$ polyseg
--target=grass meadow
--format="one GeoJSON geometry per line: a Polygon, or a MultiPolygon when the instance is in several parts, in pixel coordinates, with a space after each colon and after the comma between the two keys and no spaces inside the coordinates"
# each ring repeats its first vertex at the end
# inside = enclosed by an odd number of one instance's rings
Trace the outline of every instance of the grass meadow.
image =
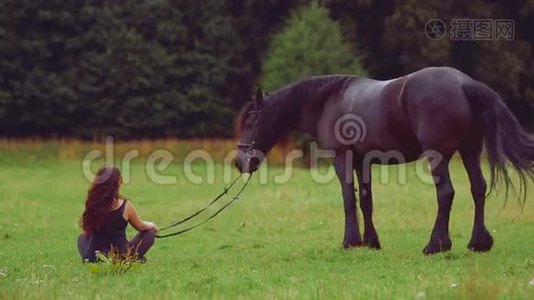
{"type": "MultiPolygon", "coordinates": [[[[473,208],[467,177],[459,158],[453,161],[451,168],[456,195],[451,218],[452,252],[425,257],[421,252],[428,240],[436,213],[435,187],[415,179],[413,165],[407,166],[408,182],[402,185],[392,178],[389,183],[379,183],[379,176],[374,175],[375,222],[383,249],[379,251],[362,248],[347,251],[340,248],[343,232],[343,213],[341,193],[336,180],[320,184],[314,183],[307,169],[296,169],[288,183],[260,182],[254,177],[241,199],[214,220],[181,236],[158,240],[148,255],[148,263],[121,275],[92,274],[86,265],[81,264],[74,241],[80,232],[77,223],[83,208],[84,197],[89,184],[82,174],[81,158],[84,152],[99,144],[68,141],[0,141],[0,299],[100,299],[193,298],[388,299],[534,299],[534,207],[531,184],[524,211],[511,197],[504,209],[504,193],[493,195],[487,201],[486,222],[495,239],[494,248],[488,253],[479,254],[468,252],[467,245],[472,228],[473,208]]],[[[154,183],[147,175],[143,157],[132,161],[130,182],[124,185],[122,192],[134,202],[142,217],[163,226],[198,209],[223,189],[223,164],[216,164],[214,183],[194,184],[185,179],[183,163],[178,159],[160,174],[176,175],[177,183],[164,185],[154,183]]],[[[146,141],[119,145],[115,150],[138,148],[147,153],[152,149],[162,147],[180,155],[188,149],[200,146],[209,147],[218,153],[232,145],[229,141],[187,143],[182,141],[146,141]]],[[[198,163],[192,167],[198,173],[206,172],[205,165],[198,163]]],[[[282,172],[281,167],[270,167],[271,175],[282,172]]],[[[135,233],[129,227],[129,236],[135,233]]]]}

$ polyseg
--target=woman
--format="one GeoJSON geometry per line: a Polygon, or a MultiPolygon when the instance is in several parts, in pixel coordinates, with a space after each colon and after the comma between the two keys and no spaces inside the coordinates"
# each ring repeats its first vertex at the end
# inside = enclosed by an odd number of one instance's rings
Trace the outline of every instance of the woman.
{"type": "Polygon", "coordinates": [[[110,166],[99,169],[94,180],[89,189],[85,205],[85,210],[80,220],[80,224],[84,232],[78,238],[78,249],[83,261],[96,262],[95,251],[99,251],[103,253],[109,253],[113,247],[117,249],[119,253],[126,254],[130,248],[135,253],[137,253],[139,259],[144,262],[146,259],[143,257],[153,244],[158,228],[154,223],[145,221],[141,219],[132,203],[124,197],[119,194],[120,187],[122,183],[122,178],[120,172],[116,167],[110,166]],[[127,240],[125,231],[129,222],[139,233],[130,241],[127,240]]]}

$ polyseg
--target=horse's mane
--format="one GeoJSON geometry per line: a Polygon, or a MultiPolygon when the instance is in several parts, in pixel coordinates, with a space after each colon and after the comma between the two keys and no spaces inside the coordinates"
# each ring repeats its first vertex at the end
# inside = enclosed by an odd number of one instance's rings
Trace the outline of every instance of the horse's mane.
{"type": "Polygon", "coordinates": [[[291,95],[293,98],[297,98],[302,101],[310,100],[310,98],[323,98],[330,95],[334,92],[343,92],[348,86],[348,85],[358,78],[357,76],[347,75],[327,75],[323,76],[314,76],[299,81],[287,87],[291,91],[291,95]]]}
{"type": "MultiPolygon", "coordinates": [[[[322,107],[324,101],[334,94],[343,92],[351,83],[359,78],[358,76],[348,75],[325,75],[323,76],[316,76],[310,77],[297,81],[291,83],[271,93],[265,99],[266,103],[276,103],[279,107],[278,111],[281,112],[291,110],[291,107],[302,106],[305,101],[314,101],[322,107]],[[291,101],[287,103],[280,103],[287,100],[291,101]]],[[[242,131],[246,117],[250,112],[255,109],[254,99],[245,104],[238,114],[235,124],[235,133],[238,137],[242,131]]]]}

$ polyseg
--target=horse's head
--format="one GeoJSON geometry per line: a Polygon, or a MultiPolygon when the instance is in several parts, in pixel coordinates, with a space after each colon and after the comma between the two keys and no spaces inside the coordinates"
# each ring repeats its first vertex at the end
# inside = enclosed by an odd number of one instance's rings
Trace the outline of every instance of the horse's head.
{"type": "Polygon", "coordinates": [[[274,132],[274,127],[272,123],[273,120],[266,116],[267,112],[263,97],[263,94],[259,88],[252,101],[243,108],[238,120],[237,128],[240,135],[240,141],[237,145],[238,151],[235,161],[236,168],[242,173],[251,173],[257,170],[267,154],[277,141],[274,132]]]}

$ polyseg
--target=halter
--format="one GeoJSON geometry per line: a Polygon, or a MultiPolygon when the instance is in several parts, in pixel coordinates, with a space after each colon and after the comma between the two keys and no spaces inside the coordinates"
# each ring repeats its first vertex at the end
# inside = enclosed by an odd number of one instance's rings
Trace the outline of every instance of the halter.
{"type": "Polygon", "coordinates": [[[258,132],[258,124],[259,120],[262,115],[262,111],[263,110],[259,109],[258,110],[254,110],[249,112],[248,114],[251,115],[256,115],[256,118],[254,124],[252,138],[250,143],[245,143],[239,142],[237,145],[238,148],[243,148],[245,149],[245,153],[247,156],[249,155],[253,157],[256,156],[256,140],[258,132]]]}

